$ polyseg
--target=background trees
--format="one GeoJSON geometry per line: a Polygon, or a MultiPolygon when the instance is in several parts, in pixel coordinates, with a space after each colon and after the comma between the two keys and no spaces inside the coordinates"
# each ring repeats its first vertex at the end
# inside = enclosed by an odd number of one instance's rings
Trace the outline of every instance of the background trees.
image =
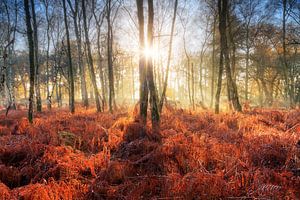
{"type": "MultiPolygon", "coordinates": [[[[230,109],[241,111],[241,105],[293,107],[299,105],[300,98],[299,41],[299,5],[298,1],[284,0],[275,3],[271,0],[257,1],[240,0],[234,1],[219,0],[221,7],[218,11],[218,0],[168,1],[153,1],[153,19],[146,25],[144,17],[152,18],[151,2],[107,0],[95,0],[91,1],[75,0],[58,1],[48,0],[29,0],[30,23],[33,33],[35,89],[36,93],[34,102],[37,110],[41,110],[41,105],[65,106],[70,95],[70,106],[74,95],[74,108],[77,101],[86,107],[95,103],[98,111],[107,109],[112,112],[120,106],[137,103],[140,99],[140,111],[145,122],[147,110],[148,92],[150,92],[150,102],[156,102],[160,111],[165,100],[166,103],[193,109],[215,107],[215,111],[230,109]]],[[[0,4],[0,23],[2,27],[0,31],[1,67],[1,104],[7,107],[15,102],[26,105],[30,86],[30,61],[26,59],[29,53],[29,44],[26,40],[28,33],[25,17],[24,1],[18,0],[10,1],[4,0],[0,4]]],[[[155,110],[155,104],[151,104],[151,108],[155,110]]]]}

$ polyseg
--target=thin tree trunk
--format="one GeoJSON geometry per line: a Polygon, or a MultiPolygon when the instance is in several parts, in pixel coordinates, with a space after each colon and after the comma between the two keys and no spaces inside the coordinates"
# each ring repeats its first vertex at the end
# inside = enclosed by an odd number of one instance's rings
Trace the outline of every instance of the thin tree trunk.
{"type": "Polygon", "coordinates": [[[289,73],[289,66],[287,61],[287,57],[286,38],[286,29],[287,11],[287,0],[282,0],[283,8],[283,14],[282,23],[283,21],[282,32],[283,56],[284,71],[283,69],[285,84],[286,90],[285,88],[286,94],[286,98],[288,98],[290,105],[290,107],[294,107],[294,98],[292,94],[290,82],[289,77],[290,77],[288,71],[289,73]]]}
{"type": "Polygon", "coordinates": [[[101,22],[98,21],[96,15],[94,11],[93,10],[94,17],[96,21],[97,33],[97,44],[98,62],[99,74],[100,78],[102,94],[103,102],[103,110],[104,110],[107,103],[106,100],[106,92],[104,80],[104,75],[102,62],[103,60],[101,52],[101,42],[100,38],[101,34],[100,30],[102,22],[103,22],[103,17],[101,22]]]}
{"type": "Polygon", "coordinates": [[[112,50],[113,52],[112,45],[112,39],[113,41],[112,34],[111,13],[111,0],[107,0],[107,22],[108,26],[107,35],[107,47],[108,65],[108,69],[109,87],[109,109],[112,114],[113,110],[116,106],[115,100],[114,81],[113,65],[112,50]]]}
{"type": "Polygon", "coordinates": [[[204,104],[204,100],[203,87],[203,61],[205,53],[204,45],[203,45],[200,56],[199,71],[199,86],[201,98],[201,104],[205,105],[204,104]]]}
{"type": "Polygon", "coordinates": [[[173,16],[171,30],[170,38],[169,42],[168,57],[167,63],[166,74],[164,82],[162,94],[160,99],[159,108],[160,114],[162,110],[162,109],[166,94],[168,80],[170,64],[172,52],[173,37],[174,33],[176,17],[177,14],[178,0],[175,0],[173,16]]]}
{"type": "MultiPolygon", "coordinates": [[[[78,25],[78,20],[77,22],[79,6],[79,1],[77,0],[75,0],[75,9],[71,11],[73,11],[73,16],[74,30],[76,38],[77,48],[78,59],[77,61],[80,74],[80,79],[81,97],[83,102],[83,106],[86,107],[90,106],[89,105],[87,90],[86,81],[86,75],[85,68],[83,62],[82,55],[82,48],[81,31],[79,26],[78,25]]],[[[68,0],[68,2],[71,8],[71,4],[70,0],[68,0]]]]}
{"type": "Polygon", "coordinates": [[[35,83],[36,97],[36,101],[37,111],[40,112],[42,111],[42,106],[40,90],[39,66],[39,53],[38,38],[38,34],[35,9],[35,5],[34,0],[31,0],[32,22],[33,21],[32,26],[33,24],[33,31],[34,47],[34,51],[35,69],[35,83]]]}
{"type": "Polygon", "coordinates": [[[50,23],[48,5],[48,1],[44,1],[46,17],[47,25],[46,36],[47,34],[47,47],[46,58],[46,62],[47,82],[47,106],[48,110],[51,110],[52,105],[51,104],[51,98],[49,82],[49,59],[50,43],[50,23]]]}
{"type": "Polygon", "coordinates": [[[224,64],[223,57],[223,53],[222,48],[220,52],[219,68],[218,75],[217,88],[215,100],[215,113],[218,114],[220,110],[220,100],[222,85],[222,80],[224,64]]]}
{"type": "MultiPolygon", "coordinates": [[[[158,105],[158,101],[156,89],[154,81],[153,72],[153,59],[152,57],[148,57],[147,62],[147,79],[149,90],[150,95],[151,115],[152,126],[154,131],[156,131],[159,127],[160,117],[158,105]]],[[[153,4],[153,0],[148,0],[148,35],[148,44],[149,49],[152,49],[153,45],[153,21],[154,15],[153,4]]]]}
{"type": "Polygon", "coordinates": [[[249,28],[247,25],[246,36],[246,70],[245,85],[245,98],[246,102],[248,99],[248,95],[249,91],[248,87],[249,83],[248,84],[249,80],[249,65],[250,53],[250,49],[249,34],[249,28]]]}
{"type": "Polygon", "coordinates": [[[147,83],[146,73],[147,71],[147,66],[145,62],[145,58],[144,51],[145,46],[144,27],[144,17],[143,4],[143,0],[136,0],[137,5],[137,9],[139,28],[139,68],[140,88],[140,117],[143,123],[145,124],[147,119],[148,97],[148,92],[149,94],[147,83]]]}
{"type": "Polygon", "coordinates": [[[86,13],[85,0],[82,0],[82,5],[83,19],[85,38],[86,42],[87,54],[89,55],[87,55],[90,74],[91,79],[94,91],[94,93],[96,104],[97,112],[101,112],[101,108],[99,92],[98,91],[96,79],[94,69],[93,61],[90,44],[88,32],[88,30],[86,18],[86,13]]]}
{"type": "Polygon", "coordinates": [[[74,93],[74,82],[73,69],[71,53],[71,48],[69,34],[68,23],[67,19],[67,15],[66,0],[63,0],[63,1],[64,21],[65,25],[67,41],[67,53],[68,57],[69,81],[69,104],[70,112],[73,113],[75,112],[74,93]]]}
{"type": "Polygon", "coordinates": [[[226,0],[219,0],[220,8],[219,18],[220,24],[219,28],[221,37],[221,48],[223,52],[225,61],[225,65],[227,81],[228,82],[227,87],[228,85],[229,99],[230,99],[233,106],[236,111],[242,111],[242,108],[239,102],[239,99],[237,91],[237,87],[235,82],[232,77],[232,73],[231,71],[229,55],[228,50],[227,39],[226,35],[227,19],[226,19],[228,15],[228,1],[226,0]]]}
{"type": "MultiPolygon", "coordinates": [[[[222,86],[222,80],[224,64],[224,57],[223,48],[220,48],[220,52],[219,67],[218,75],[217,88],[215,100],[215,113],[218,114],[220,110],[220,98],[222,86]]],[[[219,30],[221,26],[221,19],[220,21],[221,15],[222,4],[221,0],[218,0],[218,5],[219,23],[219,30]]]]}
{"type": "Polygon", "coordinates": [[[213,41],[212,57],[212,70],[211,68],[212,72],[210,73],[212,73],[211,82],[211,92],[210,107],[212,108],[214,100],[214,93],[215,85],[214,87],[215,81],[215,40],[216,36],[215,32],[216,28],[216,16],[214,16],[213,29],[213,39],[212,43],[213,41]]]}
{"type": "Polygon", "coordinates": [[[194,63],[192,63],[191,68],[191,93],[192,107],[194,111],[195,109],[195,86],[194,88],[195,84],[195,80],[194,75],[195,77],[194,72],[194,63]]]}
{"type": "Polygon", "coordinates": [[[31,124],[33,121],[33,106],[34,88],[34,81],[35,77],[34,64],[34,50],[33,35],[33,31],[31,25],[31,17],[29,8],[29,4],[28,0],[24,0],[24,7],[26,19],[26,24],[27,34],[29,49],[29,58],[30,70],[29,75],[30,75],[29,79],[30,79],[29,98],[29,102],[28,119],[31,124]]]}

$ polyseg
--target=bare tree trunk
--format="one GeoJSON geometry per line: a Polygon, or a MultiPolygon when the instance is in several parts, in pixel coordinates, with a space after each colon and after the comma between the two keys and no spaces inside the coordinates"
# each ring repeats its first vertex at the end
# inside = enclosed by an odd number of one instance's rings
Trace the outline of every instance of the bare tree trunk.
{"type": "Polygon", "coordinates": [[[195,87],[194,68],[194,63],[192,63],[191,68],[191,93],[192,107],[194,111],[195,109],[195,89],[194,85],[195,87]]]}
{"type": "Polygon", "coordinates": [[[230,18],[229,9],[228,7],[227,14],[228,31],[229,49],[229,56],[231,60],[230,59],[231,67],[231,72],[232,78],[235,82],[236,80],[236,45],[234,36],[232,30],[232,23],[230,18]]]}
{"type": "Polygon", "coordinates": [[[74,82],[73,69],[71,53],[71,48],[69,34],[68,23],[67,19],[67,15],[66,0],[63,0],[63,4],[64,20],[66,32],[67,42],[67,51],[69,66],[68,64],[69,74],[69,104],[70,112],[73,113],[75,112],[74,93],[74,82]]]}
{"type": "Polygon", "coordinates": [[[248,100],[249,86],[248,88],[249,84],[249,65],[250,53],[250,49],[249,34],[249,29],[247,26],[246,35],[246,70],[245,85],[245,99],[246,101],[248,100]]]}
{"type": "Polygon", "coordinates": [[[40,112],[42,111],[42,106],[40,90],[39,66],[39,53],[38,38],[38,34],[35,10],[35,5],[34,0],[31,0],[32,22],[33,21],[32,26],[33,24],[33,32],[34,46],[34,50],[35,68],[35,74],[36,78],[35,83],[36,97],[36,101],[37,111],[40,112]]]}
{"type": "Polygon", "coordinates": [[[14,49],[15,36],[18,17],[18,4],[16,0],[14,2],[14,10],[15,12],[14,27],[11,26],[10,10],[10,6],[6,3],[4,3],[4,7],[6,12],[7,22],[7,43],[4,47],[3,52],[3,66],[1,69],[1,75],[2,75],[0,91],[1,93],[1,88],[3,88],[7,90],[6,94],[8,102],[6,111],[6,115],[8,115],[8,113],[11,108],[16,109],[15,101],[14,80],[14,72],[12,64],[12,60],[14,49]],[[6,83],[5,86],[7,87],[4,87],[4,83],[6,83]]]}
{"type": "Polygon", "coordinates": [[[88,107],[89,106],[87,90],[86,83],[86,75],[85,68],[83,63],[82,52],[82,45],[81,32],[80,27],[78,23],[79,13],[79,1],[77,0],[75,0],[75,4],[73,9],[72,4],[70,0],[67,0],[70,7],[72,11],[73,16],[74,30],[76,38],[77,48],[78,59],[77,62],[80,74],[80,79],[81,97],[83,102],[83,106],[86,107],[88,107]]]}
{"type": "Polygon", "coordinates": [[[31,124],[33,121],[33,105],[34,87],[34,80],[35,76],[34,65],[34,50],[33,35],[33,31],[31,25],[31,17],[29,8],[29,4],[28,0],[24,0],[24,6],[26,21],[27,36],[28,40],[29,50],[29,55],[30,73],[29,71],[30,78],[29,76],[30,81],[29,98],[29,102],[28,119],[31,124]]]}
{"type": "Polygon", "coordinates": [[[144,48],[145,48],[144,28],[144,17],[143,4],[143,0],[136,0],[137,5],[137,9],[139,28],[139,68],[140,88],[140,117],[143,123],[145,124],[147,119],[148,97],[148,92],[149,94],[147,83],[146,73],[147,71],[147,66],[145,62],[144,48]]]}
{"type": "Polygon", "coordinates": [[[203,52],[200,57],[199,72],[199,85],[201,100],[201,102],[204,106],[204,101],[203,86],[203,62],[204,52],[203,52]]]}
{"type": "Polygon", "coordinates": [[[216,31],[215,32],[216,28],[216,20],[217,22],[216,16],[214,16],[213,29],[213,39],[212,44],[213,42],[212,57],[212,69],[210,70],[212,70],[211,74],[212,72],[211,83],[211,92],[210,107],[212,108],[214,100],[214,94],[215,84],[214,86],[215,82],[215,43],[216,33],[215,35],[216,31]]]}
{"type": "MultiPolygon", "coordinates": [[[[218,77],[217,88],[215,100],[215,113],[218,114],[220,110],[220,98],[222,86],[222,80],[224,64],[224,55],[223,48],[220,48],[220,55],[219,66],[218,77]]],[[[218,0],[218,6],[219,24],[219,30],[221,26],[222,26],[221,21],[222,3],[222,0],[218,0]]]]}
{"type": "Polygon", "coordinates": [[[47,0],[46,0],[44,1],[43,2],[45,7],[45,11],[47,24],[47,28],[46,32],[47,38],[47,43],[46,60],[46,68],[47,78],[46,76],[47,82],[47,106],[48,110],[51,110],[52,105],[51,98],[49,82],[49,60],[50,42],[50,22],[51,24],[49,17],[49,13],[48,7],[49,5],[47,0]]]}
{"type": "Polygon", "coordinates": [[[191,83],[190,79],[191,75],[190,70],[190,56],[189,56],[186,48],[186,44],[185,33],[186,30],[184,30],[183,43],[184,41],[184,50],[187,60],[187,70],[186,68],[187,72],[186,74],[187,78],[187,87],[189,100],[190,106],[192,103],[191,88],[190,81],[191,83]]]}
{"type": "Polygon", "coordinates": [[[159,104],[159,109],[160,113],[161,113],[165,98],[166,94],[168,80],[170,64],[172,52],[173,37],[174,33],[176,17],[177,14],[178,0],[175,0],[173,16],[171,30],[170,38],[169,42],[168,57],[167,63],[166,74],[164,82],[163,89],[159,104]]]}
{"type": "Polygon", "coordinates": [[[109,109],[112,114],[114,108],[116,107],[115,98],[114,81],[113,64],[112,51],[113,53],[112,41],[113,43],[112,33],[111,14],[111,0],[107,0],[106,7],[107,5],[107,22],[108,26],[107,35],[107,46],[108,64],[108,70],[109,88],[109,109]]]}
{"type": "Polygon", "coordinates": [[[95,19],[96,23],[97,33],[97,44],[98,62],[99,74],[100,78],[102,94],[102,100],[103,100],[102,104],[103,110],[104,110],[107,103],[106,100],[106,90],[104,72],[103,66],[102,62],[103,60],[101,52],[101,27],[103,22],[104,16],[105,15],[100,15],[99,18],[97,16],[95,12],[95,9],[93,9],[93,15],[95,19]]]}
{"type": "Polygon", "coordinates": [[[101,54],[100,39],[100,30],[99,32],[100,27],[98,27],[97,30],[98,30],[97,37],[97,46],[98,58],[99,72],[101,84],[102,95],[103,101],[103,109],[104,111],[104,106],[108,105],[107,104],[106,99],[106,90],[104,80],[104,76],[102,60],[103,59],[101,54]]]}
{"type": "MultiPolygon", "coordinates": [[[[152,57],[148,57],[147,62],[147,79],[149,90],[150,95],[151,115],[152,127],[154,131],[156,131],[158,127],[159,129],[160,117],[158,103],[157,93],[154,81],[153,72],[153,59],[152,57]]],[[[147,37],[148,35],[148,41],[149,49],[152,49],[153,45],[153,21],[154,15],[153,4],[153,0],[148,0],[148,32],[147,37]]]]}
{"type": "Polygon", "coordinates": [[[290,107],[294,107],[294,96],[292,91],[289,77],[291,77],[289,73],[289,65],[287,60],[287,56],[286,39],[286,28],[287,12],[287,0],[282,0],[283,8],[283,14],[282,23],[283,21],[282,31],[283,57],[284,71],[283,69],[284,74],[285,86],[286,98],[288,98],[290,105],[290,107]]]}
{"type": "Polygon", "coordinates": [[[242,111],[242,108],[239,102],[239,98],[238,96],[236,83],[232,77],[232,73],[231,71],[229,55],[228,50],[227,39],[226,35],[227,19],[226,19],[228,15],[228,0],[218,0],[219,4],[219,12],[219,18],[220,24],[219,28],[221,37],[220,36],[221,48],[222,50],[224,55],[225,63],[226,74],[228,85],[229,98],[233,106],[236,111],[242,111]]]}
{"type": "Polygon", "coordinates": [[[187,67],[187,74],[186,72],[187,78],[187,87],[188,93],[189,103],[189,107],[192,103],[191,88],[191,82],[190,78],[191,80],[191,75],[190,70],[191,72],[190,67],[191,69],[190,64],[190,60],[188,56],[187,67]]]}
{"type": "Polygon", "coordinates": [[[94,69],[93,61],[90,44],[88,32],[87,22],[86,19],[86,15],[85,0],[82,0],[82,7],[83,17],[84,29],[85,37],[87,52],[88,55],[87,55],[90,74],[91,79],[94,91],[94,93],[96,104],[97,112],[101,112],[101,108],[99,92],[98,91],[96,79],[94,69]]]}
{"type": "Polygon", "coordinates": [[[222,49],[221,48],[220,53],[219,68],[218,75],[217,88],[215,100],[215,113],[218,114],[220,110],[220,100],[222,85],[222,80],[224,64],[223,53],[222,49]]]}

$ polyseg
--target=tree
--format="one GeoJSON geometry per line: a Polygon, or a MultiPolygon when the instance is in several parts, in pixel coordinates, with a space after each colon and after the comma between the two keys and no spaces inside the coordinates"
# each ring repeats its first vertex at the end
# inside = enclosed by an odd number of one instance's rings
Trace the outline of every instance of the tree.
{"type": "Polygon", "coordinates": [[[104,10],[97,16],[96,12],[96,8],[94,7],[92,10],[96,25],[97,33],[97,45],[98,63],[99,73],[101,85],[102,94],[103,102],[103,110],[107,103],[106,100],[106,90],[104,73],[103,64],[103,58],[101,50],[101,30],[105,15],[104,10]]]}
{"type": "Polygon", "coordinates": [[[31,4],[32,20],[33,31],[34,47],[34,54],[35,72],[35,83],[36,97],[36,101],[37,111],[40,112],[42,111],[42,104],[40,91],[40,87],[39,66],[39,54],[38,35],[38,29],[36,19],[35,5],[35,1],[33,0],[31,0],[31,4]]]}
{"type": "Polygon", "coordinates": [[[42,1],[45,7],[45,12],[47,24],[46,34],[47,36],[47,42],[46,59],[46,64],[47,82],[47,107],[50,111],[52,106],[51,101],[51,97],[52,95],[50,93],[49,78],[50,80],[49,74],[50,70],[49,69],[49,63],[50,45],[50,26],[51,20],[49,16],[49,4],[48,0],[44,0],[42,1]]]}
{"type": "Polygon", "coordinates": [[[73,69],[71,52],[71,48],[70,41],[68,24],[67,15],[66,0],[63,0],[63,5],[64,19],[66,35],[67,43],[67,47],[68,65],[68,69],[69,75],[68,79],[69,85],[69,108],[71,113],[73,113],[75,112],[74,87],[74,82],[73,69]]]}
{"type": "Polygon", "coordinates": [[[86,83],[86,74],[82,56],[83,55],[82,50],[82,45],[81,32],[79,29],[78,23],[79,13],[79,0],[74,0],[74,8],[72,5],[71,0],[68,0],[69,7],[71,8],[75,34],[77,46],[77,50],[78,58],[77,62],[79,70],[81,77],[80,75],[81,92],[83,104],[86,108],[87,107],[89,106],[87,90],[86,83]]]}
{"type": "Polygon", "coordinates": [[[29,2],[28,0],[24,0],[24,8],[26,20],[27,38],[28,39],[29,53],[30,72],[30,81],[29,98],[29,102],[28,119],[31,124],[33,121],[33,105],[34,87],[35,78],[34,63],[34,49],[33,36],[33,32],[31,24],[31,17],[29,7],[29,2]]]}
{"type": "Polygon", "coordinates": [[[160,99],[159,108],[160,113],[161,113],[163,106],[166,94],[168,79],[169,75],[170,61],[171,61],[172,49],[173,39],[175,26],[176,16],[177,14],[178,0],[175,0],[173,16],[171,28],[170,35],[169,45],[168,54],[167,65],[166,69],[166,73],[163,86],[162,94],[160,99]]]}
{"type": "MultiPolygon", "coordinates": [[[[219,113],[220,101],[221,92],[222,84],[222,80],[224,65],[224,48],[221,47],[220,50],[219,63],[218,76],[217,83],[217,87],[215,99],[215,113],[217,114],[219,113]]],[[[222,3],[222,0],[218,0],[218,6],[219,24],[219,31],[221,35],[220,27],[222,26],[222,24],[220,24],[225,22],[221,22],[222,3]]],[[[226,20],[226,17],[225,19],[222,20],[226,20]]],[[[219,39],[222,40],[222,39],[223,38],[219,39]]]]}
{"type": "MultiPolygon", "coordinates": [[[[150,96],[151,116],[152,123],[152,127],[156,132],[155,128],[156,130],[159,126],[160,118],[158,103],[157,93],[154,81],[153,72],[153,60],[152,56],[148,56],[150,57],[147,57],[147,80],[150,96]]],[[[151,49],[153,48],[153,23],[154,13],[153,4],[153,0],[148,0],[148,28],[147,30],[148,48],[151,49]]]]}
{"type": "Polygon", "coordinates": [[[101,109],[100,98],[96,81],[96,78],[94,70],[93,60],[90,46],[90,42],[88,32],[87,22],[86,17],[86,11],[85,0],[82,0],[83,21],[84,25],[84,29],[85,37],[87,52],[88,55],[87,55],[90,74],[91,79],[93,87],[94,93],[94,95],[96,103],[97,112],[101,112],[101,109]]]}
{"type": "Polygon", "coordinates": [[[113,112],[113,108],[117,107],[116,106],[115,98],[114,81],[113,59],[113,35],[113,34],[111,18],[112,4],[112,0],[107,0],[106,5],[106,10],[107,28],[107,52],[108,66],[108,70],[109,88],[109,108],[110,112],[113,112]]]}
{"type": "MultiPolygon", "coordinates": [[[[236,111],[242,111],[242,108],[239,101],[239,98],[235,81],[232,77],[232,73],[230,63],[230,59],[228,49],[227,37],[227,33],[226,29],[228,28],[227,23],[228,11],[229,13],[228,5],[228,1],[226,0],[220,0],[218,1],[219,13],[219,29],[220,35],[221,53],[220,57],[223,57],[224,61],[227,81],[227,85],[229,102],[233,107],[236,111]]],[[[221,65],[221,60],[220,63],[221,65]]]]}
{"type": "MultiPolygon", "coordinates": [[[[151,98],[149,98],[151,109],[151,118],[153,131],[155,132],[159,129],[160,117],[158,103],[157,93],[154,80],[153,71],[153,60],[152,56],[145,57],[144,52],[145,48],[144,27],[143,0],[137,0],[137,10],[139,25],[139,64],[140,86],[140,114],[141,120],[145,125],[147,117],[148,97],[149,93],[151,98]]],[[[153,48],[153,21],[154,15],[153,4],[153,0],[148,0],[148,10],[147,43],[149,49],[153,48]]]]}
{"type": "Polygon", "coordinates": [[[145,56],[144,52],[145,46],[144,25],[144,17],[143,4],[143,0],[136,0],[137,7],[137,11],[139,27],[139,69],[140,89],[140,118],[145,125],[147,117],[148,99],[148,88],[146,76],[147,73],[146,68],[145,56]]]}

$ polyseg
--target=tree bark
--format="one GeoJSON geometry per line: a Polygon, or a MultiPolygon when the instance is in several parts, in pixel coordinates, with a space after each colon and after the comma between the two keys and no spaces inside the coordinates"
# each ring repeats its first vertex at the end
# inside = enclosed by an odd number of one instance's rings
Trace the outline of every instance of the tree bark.
{"type": "Polygon", "coordinates": [[[285,87],[286,97],[288,98],[290,105],[290,107],[294,107],[294,96],[292,91],[291,88],[292,85],[289,83],[291,82],[289,77],[291,77],[291,75],[289,73],[289,65],[287,60],[287,56],[286,39],[286,29],[287,11],[287,0],[282,0],[283,8],[283,12],[282,21],[283,25],[282,26],[282,41],[283,53],[283,57],[284,71],[283,69],[285,83],[285,87]]]}
{"type": "Polygon", "coordinates": [[[162,93],[159,104],[159,110],[161,114],[162,110],[162,109],[166,95],[167,86],[169,74],[170,63],[171,59],[172,51],[173,38],[175,26],[176,16],[177,14],[178,0],[175,0],[173,16],[171,30],[169,43],[168,56],[166,71],[166,73],[164,83],[162,93]]]}
{"type": "Polygon", "coordinates": [[[108,70],[109,88],[109,110],[112,114],[114,108],[116,107],[115,99],[114,80],[113,61],[112,54],[113,50],[112,43],[113,42],[112,33],[111,14],[111,0],[107,0],[106,7],[107,5],[107,22],[108,26],[107,35],[107,47],[108,65],[108,70]]]}
{"type": "Polygon", "coordinates": [[[77,46],[77,50],[78,58],[77,62],[80,74],[80,80],[81,96],[83,104],[83,106],[87,108],[89,105],[87,90],[86,83],[86,74],[82,56],[83,55],[82,50],[82,46],[81,31],[78,24],[79,8],[79,1],[77,0],[75,0],[75,4],[73,9],[72,6],[72,5],[70,0],[68,0],[68,3],[71,9],[72,9],[73,19],[74,29],[76,40],[77,46]]]}
{"type": "Polygon", "coordinates": [[[139,69],[140,89],[140,117],[143,123],[145,124],[147,119],[148,97],[148,93],[149,93],[148,89],[147,80],[146,76],[147,68],[145,61],[144,49],[145,47],[144,26],[144,17],[143,4],[143,0],[136,0],[137,6],[137,11],[139,27],[139,69]]]}
{"type": "Polygon", "coordinates": [[[102,65],[103,60],[101,50],[101,27],[103,22],[104,16],[100,15],[100,18],[97,18],[95,11],[95,9],[93,9],[93,15],[95,19],[97,31],[97,44],[98,62],[99,74],[100,78],[102,94],[102,100],[103,100],[102,104],[103,110],[104,110],[107,103],[106,100],[106,88],[104,79],[103,63],[102,65]]]}
{"type": "Polygon", "coordinates": [[[210,70],[212,70],[211,74],[212,72],[211,83],[211,93],[210,106],[212,109],[213,105],[214,99],[215,79],[215,40],[216,36],[215,32],[216,28],[216,16],[214,16],[213,29],[213,39],[212,43],[213,47],[212,52],[212,69],[210,70]]]}
{"type": "Polygon", "coordinates": [[[71,113],[74,113],[75,111],[74,94],[74,82],[73,69],[71,53],[71,48],[69,34],[69,30],[68,26],[67,15],[66,0],[63,0],[63,4],[64,20],[66,32],[67,42],[67,47],[68,63],[69,75],[68,79],[69,83],[69,108],[71,113]]]}
{"type": "Polygon", "coordinates": [[[33,121],[33,105],[34,87],[35,72],[34,69],[34,49],[33,36],[33,32],[31,24],[31,17],[29,7],[29,2],[28,0],[24,0],[24,8],[26,20],[27,37],[28,41],[29,51],[29,61],[30,69],[29,73],[30,77],[29,76],[30,81],[29,96],[29,102],[28,119],[31,124],[33,121]]]}
{"type": "Polygon", "coordinates": [[[49,5],[47,0],[43,1],[45,8],[45,12],[47,24],[46,34],[47,36],[47,43],[46,60],[46,68],[47,78],[46,76],[47,82],[47,106],[48,110],[51,110],[52,105],[51,98],[49,82],[49,63],[50,39],[50,25],[49,12],[48,7],[49,5]]]}
{"type": "Polygon", "coordinates": [[[86,18],[86,13],[85,0],[82,0],[82,8],[83,16],[84,30],[86,43],[88,63],[90,71],[90,75],[93,87],[96,104],[97,112],[101,112],[100,96],[99,95],[96,79],[94,69],[93,61],[90,44],[88,32],[88,30],[86,18]]]}
{"type": "Polygon", "coordinates": [[[220,27],[219,25],[220,37],[221,48],[222,50],[224,55],[226,74],[227,80],[227,84],[230,102],[235,110],[241,113],[242,109],[242,108],[240,104],[238,95],[236,83],[232,77],[232,73],[230,63],[228,48],[226,33],[227,22],[228,10],[228,0],[218,0],[220,7],[219,11],[220,11],[219,15],[220,27]]]}
{"type": "Polygon", "coordinates": [[[35,6],[34,0],[31,0],[32,22],[33,21],[32,26],[33,24],[33,31],[34,49],[34,53],[35,71],[35,83],[36,97],[36,101],[37,111],[40,112],[42,111],[42,104],[40,90],[39,66],[39,55],[38,36],[38,31],[36,19],[35,6]]]}
{"type": "Polygon", "coordinates": [[[249,83],[248,84],[249,80],[249,65],[250,53],[250,49],[249,34],[249,27],[247,27],[246,34],[246,70],[245,85],[245,98],[246,102],[248,99],[248,95],[249,91],[248,87],[249,83]]]}
{"type": "MultiPolygon", "coordinates": [[[[153,72],[153,59],[150,55],[147,60],[147,79],[149,90],[150,96],[151,116],[152,126],[153,130],[157,130],[157,128],[159,128],[160,117],[158,105],[158,101],[156,89],[154,81],[153,72]]],[[[148,48],[151,49],[153,48],[153,21],[154,15],[153,4],[153,0],[148,0],[148,35],[147,33],[148,39],[148,48]]]]}

